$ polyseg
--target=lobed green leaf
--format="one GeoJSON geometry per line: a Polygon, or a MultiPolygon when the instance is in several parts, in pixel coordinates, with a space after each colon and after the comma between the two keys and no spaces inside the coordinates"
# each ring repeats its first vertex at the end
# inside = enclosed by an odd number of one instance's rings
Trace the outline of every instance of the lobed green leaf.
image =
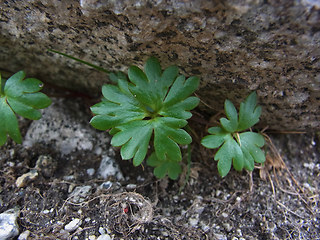
{"type": "Polygon", "coordinates": [[[148,149],[148,147],[152,132],[152,124],[150,124],[150,121],[132,121],[117,127],[118,131],[114,136],[111,141],[112,145],[117,147],[122,146],[120,152],[122,158],[126,160],[133,158],[133,163],[136,167],[141,164],[145,157],[148,149]]]}
{"type": "Polygon", "coordinates": [[[237,131],[242,131],[247,129],[251,127],[256,124],[259,120],[260,115],[262,110],[260,106],[257,106],[257,96],[255,92],[252,92],[245,100],[245,101],[240,104],[239,117],[239,123],[237,131]]]}
{"type": "Polygon", "coordinates": [[[154,152],[153,152],[147,160],[147,164],[150,166],[155,167],[154,171],[154,175],[158,178],[162,178],[166,176],[168,173],[169,178],[173,180],[176,180],[179,176],[182,171],[180,164],[176,161],[172,161],[168,159],[166,159],[163,161],[159,160],[154,152]]]}
{"type": "Polygon", "coordinates": [[[236,131],[238,126],[238,114],[236,109],[232,102],[228,100],[226,100],[225,103],[225,109],[226,115],[228,118],[229,119],[223,118],[222,119],[221,117],[220,122],[223,128],[227,131],[231,133],[236,131]]]}
{"type": "Polygon", "coordinates": [[[8,79],[4,87],[4,93],[7,99],[7,103],[9,104],[13,111],[22,116],[29,119],[36,120],[41,119],[41,114],[37,109],[42,109],[48,107],[51,103],[51,99],[44,94],[39,92],[42,89],[43,85],[41,81],[37,79],[33,78],[28,78],[24,80],[25,74],[23,71],[19,71],[8,79]]]}
{"type": "Polygon", "coordinates": [[[241,171],[244,165],[243,154],[240,147],[236,141],[234,140],[230,134],[228,134],[224,143],[215,155],[214,160],[219,161],[218,164],[218,168],[219,174],[223,177],[227,175],[231,168],[231,163],[233,163],[234,168],[239,171],[241,171]]]}
{"type": "Polygon", "coordinates": [[[181,153],[180,148],[178,144],[182,144],[185,145],[191,143],[192,140],[189,134],[185,130],[179,129],[187,124],[185,120],[170,118],[161,117],[163,118],[157,118],[153,121],[154,131],[154,146],[157,157],[161,160],[163,160],[167,158],[172,159],[176,161],[181,161],[181,153]]]}
{"type": "Polygon", "coordinates": [[[105,99],[101,102],[95,105],[90,108],[92,112],[97,115],[91,119],[90,124],[94,127],[100,130],[106,130],[115,127],[124,123],[129,122],[135,120],[142,120],[146,115],[146,114],[137,100],[133,96],[128,93],[124,85],[122,85],[122,92],[119,87],[111,85],[104,85],[102,88],[102,92],[105,99]]]}
{"type": "Polygon", "coordinates": [[[184,76],[180,75],[174,82],[169,91],[164,101],[164,106],[167,107],[171,106],[179,102],[183,101],[189,96],[198,88],[199,82],[199,78],[197,77],[191,77],[186,80],[184,76]]]}
{"type": "Polygon", "coordinates": [[[30,78],[24,79],[25,75],[24,71],[20,71],[13,75],[3,84],[0,76],[1,83],[1,87],[0,120],[1,123],[0,128],[0,145],[2,145],[6,142],[8,134],[16,143],[21,143],[22,140],[18,125],[18,122],[15,113],[29,119],[36,120],[41,118],[41,114],[39,110],[40,109],[48,107],[51,103],[51,99],[44,94],[39,92],[42,89],[43,85],[41,81],[34,78],[30,78]]]}
{"type": "Polygon", "coordinates": [[[228,134],[226,131],[219,127],[213,127],[209,129],[208,128],[209,133],[213,134],[211,135],[206,136],[201,140],[201,144],[207,148],[212,149],[220,147],[224,142],[228,134]]]}

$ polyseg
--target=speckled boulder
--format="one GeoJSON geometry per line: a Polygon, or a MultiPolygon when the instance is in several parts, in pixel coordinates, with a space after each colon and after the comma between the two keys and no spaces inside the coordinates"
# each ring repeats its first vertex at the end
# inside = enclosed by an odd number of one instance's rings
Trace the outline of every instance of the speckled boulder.
{"type": "Polygon", "coordinates": [[[61,1],[55,0],[19,1],[7,0],[0,3],[1,12],[0,17],[0,65],[3,70],[15,72],[24,68],[28,74],[57,85],[98,95],[102,84],[108,82],[106,74],[46,51],[47,48],[55,49],[104,67],[111,70],[125,70],[132,64],[141,65],[151,55],[158,56],[164,67],[174,64],[179,66],[183,75],[201,75],[201,85],[197,93],[203,102],[210,106],[200,105],[201,109],[213,114],[222,109],[225,97],[238,104],[250,91],[257,90],[263,110],[262,125],[281,130],[320,129],[319,115],[320,63],[320,3],[315,0],[259,0],[255,1],[249,0],[238,1],[234,0],[208,0],[188,1],[174,0],[170,1],[160,0],[141,1],[135,0],[79,0],[61,1]]]}

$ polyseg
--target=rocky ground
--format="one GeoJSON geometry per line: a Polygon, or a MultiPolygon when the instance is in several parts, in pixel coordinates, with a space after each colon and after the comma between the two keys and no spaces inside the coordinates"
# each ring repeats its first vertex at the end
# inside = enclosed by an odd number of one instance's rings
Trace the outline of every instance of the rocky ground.
{"type": "MultiPolygon", "coordinates": [[[[130,161],[121,161],[118,151],[110,146],[110,138],[107,133],[95,130],[88,123],[90,117],[89,106],[95,103],[88,99],[71,96],[53,98],[53,104],[43,112],[43,119],[32,122],[20,119],[24,142],[20,146],[10,141],[0,148],[0,239],[87,239],[91,240],[122,239],[263,239],[320,239],[320,213],[318,205],[319,201],[320,147],[318,133],[267,133],[270,138],[265,150],[268,154],[266,166],[258,166],[252,173],[231,171],[225,179],[218,176],[216,164],[212,159],[212,151],[206,150],[199,145],[199,140],[206,131],[196,131],[198,135],[192,136],[195,140],[192,146],[192,161],[189,180],[185,181],[189,169],[186,165],[179,181],[159,180],[153,177],[151,167],[133,167],[130,161]]],[[[201,121],[191,120],[190,127],[204,129],[205,117],[201,121]]],[[[198,118],[204,117],[197,113],[198,118]]]]}

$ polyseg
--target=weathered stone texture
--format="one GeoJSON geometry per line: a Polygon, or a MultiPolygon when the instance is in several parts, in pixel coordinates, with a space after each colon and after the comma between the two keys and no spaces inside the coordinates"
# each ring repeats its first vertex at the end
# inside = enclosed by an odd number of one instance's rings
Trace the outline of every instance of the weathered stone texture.
{"type": "Polygon", "coordinates": [[[140,65],[151,55],[156,55],[164,66],[175,64],[179,66],[183,74],[201,76],[201,86],[197,93],[203,101],[212,107],[199,106],[212,114],[223,108],[223,102],[226,97],[238,104],[250,91],[257,90],[263,109],[262,124],[274,129],[320,129],[320,75],[319,71],[320,63],[320,5],[318,1],[306,0],[245,0],[241,1],[231,0],[200,0],[196,1],[184,0],[152,0],[148,1],[126,0],[111,1],[103,0],[73,0],[67,1],[50,0],[17,1],[1,1],[0,29],[0,65],[2,69],[13,72],[25,69],[30,76],[34,76],[57,85],[92,93],[100,93],[100,86],[109,80],[105,74],[52,53],[45,52],[47,48],[55,49],[96,64],[111,70],[125,70],[132,64],[140,65]]]}

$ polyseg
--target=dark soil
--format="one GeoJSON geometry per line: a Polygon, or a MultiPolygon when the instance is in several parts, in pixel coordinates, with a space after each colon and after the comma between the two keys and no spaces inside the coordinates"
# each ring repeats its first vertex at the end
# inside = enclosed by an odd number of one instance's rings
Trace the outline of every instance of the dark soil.
{"type": "MultiPolygon", "coordinates": [[[[184,173],[179,181],[172,181],[167,179],[157,180],[149,167],[133,167],[130,161],[123,161],[117,156],[125,180],[120,182],[111,177],[112,187],[105,189],[98,188],[106,180],[87,175],[87,168],[99,168],[100,158],[95,156],[89,151],[79,151],[63,156],[49,145],[37,144],[29,149],[10,141],[0,148],[0,213],[18,206],[20,210],[18,221],[20,233],[30,230],[29,239],[92,239],[101,235],[102,228],[114,239],[281,239],[320,239],[319,189],[320,185],[319,134],[313,133],[298,134],[288,133],[269,134],[275,148],[267,147],[268,160],[264,168],[258,166],[252,173],[231,171],[225,178],[219,177],[216,167],[216,162],[212,160],[213,151],[205,150],[195,141],[192,150],[192,161],[190,176],[186,183],[185,178],[188,167],[184,166],[184,173]],[[47,171],[42,170],[36,179],[19,188],[16,185],[16,179],[32,169],[40,155],[51,156],[56,165],[51,168],[47,165],[47,171]],[[75,203],[69,198],[72,187],[90,185],[92,190],[83,202],[75,203]],[[80,226],[72,232],[66,232],[63,227],[75,218],[83,220],[80,226]],[[275,149],[279,152],[282,159],[277,156],[275,149]]],[[[26,132],[30,123],[29,121],[21,120],[22,133],[26,132]]]]}

